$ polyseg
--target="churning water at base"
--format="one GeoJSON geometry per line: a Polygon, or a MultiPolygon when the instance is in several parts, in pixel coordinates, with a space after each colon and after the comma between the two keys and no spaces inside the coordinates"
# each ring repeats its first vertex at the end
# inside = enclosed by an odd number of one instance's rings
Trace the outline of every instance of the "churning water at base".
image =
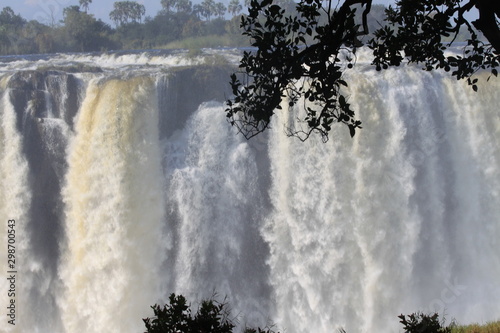
{"type": "MultiPolygon", "coordinates": [[[[324,144],[314,136],[304,143],[286,136],[282,126],[295,118],[279,113],[271,131],[246,142],[226,123],[222,103],[208,101],[225,97],[222,87],[228,79],[217,66],[192,65],[173,70],[171,55],[167,64],[154,60],[165,69],[135,66],[133,74],[122,72],[123,60],[99,73],[68,74],[60,71],[36,70],[36,63],[25,72],[12,63],[1,79],[0,130],[0,174],[1,248],[7,249],[7,219],[16,219],[16,297],[8,297],[9,281],[1,278],[1,306],[4,310],[12,298],[16,305],[16,326],[9,324],[4,312],[0,332],[143,332],[142,318],[153,315],[149,305],[165,301],[171,292],[182,293],[195,303],[215,292],[227,298],[242,327],[275,323],[278,329],[294,333],[331,332],[342,326],[349,332],[397,332],[399,313],[438,311],[463,323],[499,319],[500,313],[500,170],[500,148],[499,81],[493,78],[476,92],[442,73],[430,73],[409,67],[377,72],[361,64],[358,70],[348,73],[350,101],[365,126],[352,140],[346,128],[335,126],[329,142],[324,144]]],[[[2,275],[7,275],[7,252],[1,251],[2,275]]]]}

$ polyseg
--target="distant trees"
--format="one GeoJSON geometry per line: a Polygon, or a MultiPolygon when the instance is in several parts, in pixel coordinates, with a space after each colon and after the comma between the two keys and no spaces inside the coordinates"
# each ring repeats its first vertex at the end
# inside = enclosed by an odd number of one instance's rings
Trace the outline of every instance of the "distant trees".
{"type": "MultiPolygon", "coordinates": [[[[200,18],[202,17],[209,21],[211,20],[213,16],[217,16],[217,17],[222,19],[225,15],[227,11],[227,7],[221,2],[217,2],[217,3],[213,0],[204,0],[199,4],[197,4],[192,7],[193,13],[196,17],[200,18]]],[[[171,0],[162,0],[162,5],[164,1],[173,1],[171,0]]],[[[180,0],[173,0],[176,1],[182,1],[180,0]]]]}
{"type": "Polygon", "coordinates": [[[174,10],[179,13],[189,13],[191,12],[193,7],[192,2],[193,1],[187,0],[161,0],[161,4],[164,12],[168,15],[172,13],[174,10]]]}
{"type": "Polygon", "coordinates": [[[177,0],[161,0],[161,4],[164,11],[168,14],[170,14],[171,10],[176,7],[177,0]]]}
{"type": "Polygon", "coordinates": [[[92,3],[92,0],[79,0],[80,7],[85,11],[86,14],[88,11],[89,4],[92,3]]]}
{"type": "Polygon", "coordinates": [[[33,20],[28,22],[25,28],[30,31],[32,36],[34,36],[34,45],[32,45],[33,53],[51,53],[57,51],[57,36],[55,36],[54,29],[48,26],[42,24],[37,21],[33,20]]]}
{"type": "MultiPolygon", "coordinates": [[[[0,54],[20,54],[43,53],[74,51],[93,51],[111,48],[116,48],[116,44],[110,38],[112,31],[111,27],[100,20],[95,19],[93,15],[88,14],[80,9],[80,6],[71,6],[63,9],[63,19],[60,26],[49,26],[34,20],[28,22],[19,15],[15,14],[10,7],[4,7],[0,13],[0,54]]],[[[86,1],[80,1],[80,5],[87,5],[92,1],[88,0],[86,1]]]]}
{"type": "Polygon", "coordinates": [[[0,13],[0,52],[4,52],[16,47],[16,42],[18,39],[19,33],[21,29],[26,22],[20,15],[15,14],[11,7],[5,7],[0,13]]]}
{"type": "Polygon", "coordinates": [[[192,1],[188,0],[177,0],[175,7],[178,13],[190,13],[192,10],[192,1]]]}
{"type": "Polygon", "coordinates": [[[32,52],[34,45],[33,40],[36,36],[36,31],[31,31],[29,28],[28,22],[19,15],[14,13],[11,7],[4,7],[0,13],[0,54],[19,53],[32,52]]]}
{"type": "MultiPolygon", "coordinates": [[[[247,45],[247,41],[239,31],[240,18],[227,20],[228,8],[221,0],[202,0],[193,5],[193,0],[159,0],[162,8],[156,15],[145,17],[146,8],[136,1],[116,1],[109,14],[113,27],[96,18],[89,9],[94,0],[78,0],[78,4],[63,8],[63,19],[56,22],[53,10],[51,14],[52,20],[48,25],[37,21],[28,21],[8,7],[0,8],[0,55],[62,52],[82,52],[115,49],[130,49],[162,47],[172,42],[187,38],[194,38],[196,45],[206,43],[197,37],[212,36],[206,40],[211,45],[247,45]]],[[[229,15],[237,15],[242,9],[239,0],[231,0],[229,15]]]]}
{"type": "Polygon", "coordinates": [[[227,7],[221,2],[217,2],[215,6],[215,14],[219,17],[217,18],[223,19],[225,14],[227,10],[227,7]]]}
{"type": "Polygon", "coordinates": [[[229,2],[228,9],[227,7],[228,12],[234,16],[235,15],[239,14],[242,10],[242,6],[239,1],[240,0],[232,0],[229,2]]]}
{"type": "MultiPolygon", "coordinates": [[[[134,1],[117,1],[109,14],[114,23],[112,27],[92,15],[92,0],[79,0],[77,5],[64,8],[63,19],[57,23],[54,19],[48,24],[26,20],[8,7],[0,9],[0,54],[18,54],[64,52],[79,52],[118,49],[138,49],[163,47],[175,41],[190,38],[185,47],[198,47],[207,43],[212,46],[222,45],[239,46],[248,46],[247,36],[242,36],[240,26],[242,17],[246,17],[245,13],[241,15],[243,0],[231,0],[226,7],[221,0],[202,0],[193,5],[193,0],[161,0],[162,9],[156,15],[145,17],[145,7],[134,1]],[[234,16],[229,19],[227,14],[234,16]]],[[[294,3],[293,0],[275,0],[287,7],[294,3]]],[[[377,13],[383,13],[382,7],[377,13]]]]}
{"type": "Polygon", "coordinates": [[[142,18],[145,14],[145,6],[134,1],[118,1],[114,3],[114,9],[110,12],[109,16],[112,21],[118,26],[133,22],[137,23],[142,21],[142,18]]]}
{"type": "Polygon", "coordinates": [[[109,43],[106,34],[110,33],[111,29],[109,26],[100,20],[96,20],[93,16],[81,11],[78,6],[71,6],[63,9],[64,23],[64,31],[68,34],[75,45],[76,50],[81,51],[94,51],[99,50],[104,47],[109,43]]]}
{"type": "Polygon", "coordinates": [[[26,22],[20,15],[16,15],[12,9],[11,7],[4,7],[0,13],[0,26],[4,27],[8,29],[15,29],[19,28],[26,22]]]}
{"type": "Polygon", "coordinates": [[[211,18],[216,12],[216,4],[214,0],[204,0],[201,4],[201,15],[207,19],[209,22],[211,18]]]}

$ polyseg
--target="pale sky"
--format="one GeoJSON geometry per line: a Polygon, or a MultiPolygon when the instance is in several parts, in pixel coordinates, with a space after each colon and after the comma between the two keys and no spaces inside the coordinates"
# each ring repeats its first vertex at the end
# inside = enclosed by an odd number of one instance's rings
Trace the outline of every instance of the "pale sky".
{"type": "MultiPolygon", "coordinates": [[[[66,7],[79,4],[79,0],[1,0],[0,9],[8,6],[12,8],[16,14],[21,14],[22,17],[28,20],[35,19],[43,23],[50,24],[53,16],[56,23],[62,19],[62,10],[66,7]]],[[[89,13],[102,20],[107,23],[111,23],[109,19],[109,13],[112,11],[115,0],[93,0],[89,7],[89,13]]],[[[147,16],[153,16],[161,9],[160,0],[136,0],[145,6],[147,16]]],[[[387,5],[394,2],[394,0],[374,0],[374,3],[387,5]]],[[[216,0],[216,2],[222,2],[227,6],[230,0],[216,0]]],[[[203,0],[193,0],[193,3],[199,3],[203,0]]],[[[240,0],[241,4],[244,1],[240,0]]]]}

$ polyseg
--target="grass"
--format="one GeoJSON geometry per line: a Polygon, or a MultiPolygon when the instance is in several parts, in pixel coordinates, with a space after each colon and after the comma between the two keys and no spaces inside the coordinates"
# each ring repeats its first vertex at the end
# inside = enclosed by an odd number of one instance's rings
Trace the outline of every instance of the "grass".
{"type": "Polygon", "coordinates": [[[481,325],[477,324],[465,325],[454,325],[452,328],[452,333],[500,333],[500,321],[496,321],[481,325]]]}

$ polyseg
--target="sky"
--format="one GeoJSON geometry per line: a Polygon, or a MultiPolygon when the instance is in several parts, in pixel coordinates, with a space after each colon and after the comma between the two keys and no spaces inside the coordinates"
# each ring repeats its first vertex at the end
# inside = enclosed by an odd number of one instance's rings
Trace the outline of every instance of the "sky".
{"type": "MultiPolygon", "coordinates": [[[[79,4],[79,0],[0,0],[0,9],[8,6],[12,8],[16,14],[21,14],[22,17],[28,20],[34,19],[46,24],[56,23],[62,19],[62,14],[63,8],[70,6],[79,4]]],[[[89,13],[102,20],[107,23],[111,23],[108,14],[112,11],[115,0],[93,0],[89,7],[89,13]]],[[[146,16],[155,16],[157,12],[161,9],[160,0],[136,0],[145,6],[146,10],[146,16]]],[[[374,3],[387,5],[393,3],[395,0],[374,0],[374,3]]],[[[230,0],[216,0],[216,2],[222,2],[227,6],[230,0]]],[[[199,3],[203,0],[194,0],[193,3],[199,3]]],[[[240,0],[240,4],[244,1],[240,0]]]]}

